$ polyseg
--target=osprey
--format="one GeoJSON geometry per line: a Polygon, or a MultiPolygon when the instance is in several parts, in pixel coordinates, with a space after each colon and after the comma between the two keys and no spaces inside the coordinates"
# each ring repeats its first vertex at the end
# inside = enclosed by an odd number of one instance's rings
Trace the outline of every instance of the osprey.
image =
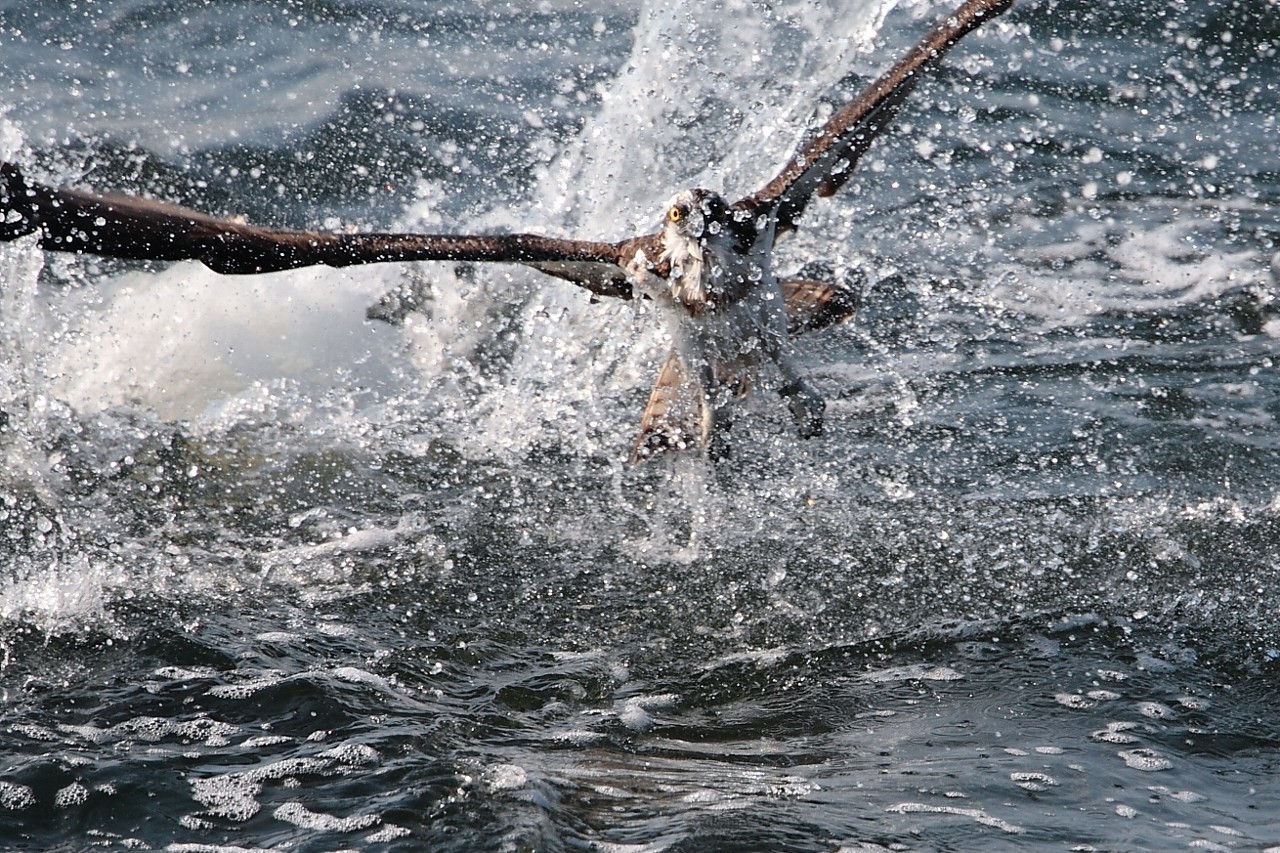
{"type": "Polygon", "coordinates": [[[839,285],[801,279],[778,279],[771,263],[776,240],[794,230],[812,197],[831,195],[848,180],[861,156],[891,121],[915,85],[961,37],[1009,7],[1013,0],[967,0],[933,28],[901,59],[831,117],[770,182],[756,192],[730,203],[713,191],[699,188],[678,192],[667,205],[659,231],[615,242],[598,242],[523,234],[468,235],[393,233],[343,233],[266,228],[213,217],[170,204],[133,197],[52,188],[28,181],[14,164],[0,163],[0,239],[9,240],[35,232],[43,249],[149,260],[199,260],[221,274],[254,274],[319,264],[340,267],[358,264],[428,260],[518,263],[583,287],[596,296],[653,299],[666,317],[674,343],[648,402],[631,458],[637,461],[665,448],[695,447],[716,456],[732,413],[732,404],[762,378],[760,368],[773,364],[782,378],[777,387],[803,437],[814,437],[823,431],[824,401],[799,370],[792,354],[791,334],[845,320],[857,309],[857,295],[839,285]]]}

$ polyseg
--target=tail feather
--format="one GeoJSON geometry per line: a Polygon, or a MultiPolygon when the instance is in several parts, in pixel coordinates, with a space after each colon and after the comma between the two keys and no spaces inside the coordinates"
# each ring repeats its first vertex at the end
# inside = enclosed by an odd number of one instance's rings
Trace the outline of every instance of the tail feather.
{"type": "Polygon", "coordinates": [[[706,436],[706,425],[704,392],[696,378],[687,373],[676,352],[671,351],[654,386],[641,420],[640,430],[635,442],[631,456],[632,463],[646,460],[665,450],[680,450],[705,446],[706,436]]]}

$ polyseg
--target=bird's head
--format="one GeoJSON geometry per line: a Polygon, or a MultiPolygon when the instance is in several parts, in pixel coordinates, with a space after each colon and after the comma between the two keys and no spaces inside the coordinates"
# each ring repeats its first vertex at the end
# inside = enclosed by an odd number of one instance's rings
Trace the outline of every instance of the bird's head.
{"type": "Polygon", "coordinates": [[[672,297],[692,310],[703,310],[716,302],[723,287],[724,264],[723,259],[733,241],[730,209],[721,196],[707,189],[689,189],[676,194],[667,205],[663,223],[661,261],[669,265],[668,283],[672,297]]]}
{"type": "Polygon", "coordinates": [[[670,243],[680,241],[705,241],[708,237],[722,232],[728,223],[730,215],[729,207],[719,194],[702,188],[682,190],[674,196],[667,205],[664,218],[664,235],[670,243]]]}

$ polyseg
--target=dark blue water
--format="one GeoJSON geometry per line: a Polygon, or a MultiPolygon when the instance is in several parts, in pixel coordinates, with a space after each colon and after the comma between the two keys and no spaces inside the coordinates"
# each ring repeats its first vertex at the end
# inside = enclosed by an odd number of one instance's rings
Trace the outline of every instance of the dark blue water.
{"type": "MultiPolygon", "coordinates": [[[[1024,3],[955,52],[841,194],[816,206],[779,261],[784,273],[817,261],[865,288],[866,308],[854,323],[804,341],[801,352],[829,403],[827,435],[802,442],[774,400],[760,398],[737,426],[734,462],[712,469],[694,458],[626,466],[636,420],[666,347],[642,306],[603,304],[531,272],[425,264],[226,279],[199,267],[46,256],[27,243],[0,247],[0,847],[36,850],[1057,850],[1280,849],[1280,413],[1275,296],[1280,240],[1280,11],[1273,2],[1024,3]],[[417,306],[395,325],[365,316],[390,293],[417,306]]],[[[695,184],[744,195],[769,178],[810,124],[898,54],[945,6],[835,4],[517,4],[138,1],[0,4],[0,153],[44,179],[158,196],[266,223],[441,230],[514,228],[611,240],[650,226],[670,193],[695,184]]]]}

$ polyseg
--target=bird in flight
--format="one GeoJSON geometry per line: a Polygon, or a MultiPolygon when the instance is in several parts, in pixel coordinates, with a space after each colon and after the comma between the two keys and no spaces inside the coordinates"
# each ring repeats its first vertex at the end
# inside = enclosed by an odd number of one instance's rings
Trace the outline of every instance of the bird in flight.
{"type": "Polygon", "coordinates": [[[221,274],[256,274],[321,264],[336,267],[382,262],[453,261],[516,263],[579,285],[597,296],[652,299],[664,315],[674,344],[652,391],[632,453],[634,462],[668,449],[695,448],[714,457],[722,454],[735,403],[757,384],[772,383],[787,404],[801,437],[822,434],[825,403],[795,362],[792,335],[846,320],[857,308],[858,294],[836,283],[777,277],[771,260],[776,241],[795,230],[811,199],[838,191],[875,138],[887,128],[914,87],[964,35],[1007,9],[1014,0],[967,0],[927,32],[905,56],[837,111],[762,189],[730,203],[715,191],[699,188],[679,191],[665,207],[659,231],[614,242],[598,242],[521,233],[485,235],[329,232],[267,228],[213,217],[171,204],[125,195],[102,195],[30,183],[13,163],[0,163],[0,241],[35,233],[42,249],[148,260],[198,260],[221,274]],[[761,373],[771,363],[781,379],[761,373]]]}

